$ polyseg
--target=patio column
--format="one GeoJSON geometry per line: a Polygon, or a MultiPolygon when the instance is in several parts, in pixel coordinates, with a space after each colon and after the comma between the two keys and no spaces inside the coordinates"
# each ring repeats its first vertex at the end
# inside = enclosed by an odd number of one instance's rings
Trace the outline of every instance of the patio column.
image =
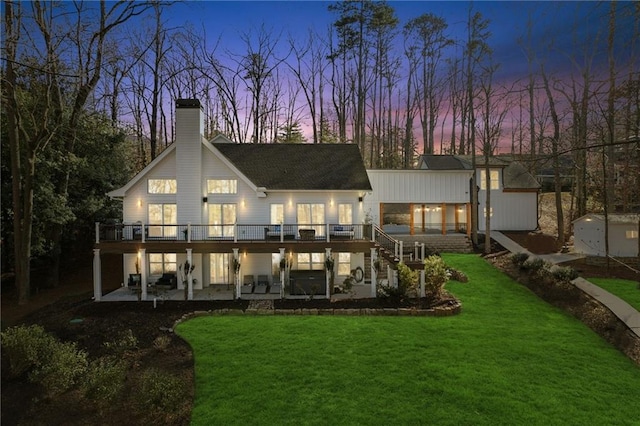
{"type": "Polygon", "coordinates": [[[283,295],[285,280],[285,275],[286,261],[285,248],[279,248],[280,258],[280,263],[284,258],[285,260],[285,268],[279,268],[280,273],[281,291],[281,298],[283,295]]]}
{"type": "MultiPolygon", "coordinates": [[[[235,272],[235,292],[236,298],[240,298],[241,293],[240,282],[240,270],[239,270],[235,272]]],[[[239,262],[239,248],[233,248],[233,256],[235,261],[239,262]]]]}
{"type": "MultiPolygon", "coordinates": [[[[330,299],[331,295],[331,291],[330,287],[331,281],[331,275],[333,271],[334,270],[330,271],[325,267],[326,289],[326,295],[327,299],[330,299]]],[[[325,248],[325,259],[329,259],[331,256],[331,248],[325,248]]],[[[335,262],[334,264],[334,269],[335,267],[335,262]]]]}
{"type": "Polygon", "coordinates": [[[467,203],[466,206],[466,224],[467,236],[470,237],[471,237],[471,203],[467,203]]]}
{"type": "MultiPolygon", "coordinates": [[[[188,296],[188,300],[193,300],[193,284],[192,275],[191,271],[186,271],[188,272],[187,276],[188,296]]],[[[190,265],[193,265],[192,255],[192,251],[191,247],[186,249],[187,255],[187,260],[190,265]]]]}
{"type": "Polygon", "coordinates": [[[414,235],[414,224],[415,226],[414,219],[414,204],[412,203],[409,204],[410,218],[410,235],[414,235]]]}
{"type": "Polygon", "coordinates": [[[371,253],[371,266],[370,264],[371,270],[371,297],[375,298],[377,295],[377,271],[375,267],[375,264],[378,259],[377,255],[377,251],[374,247],[370,249],[371,253]]]}
{"type": "Polygon", "coordinates": [[[100,249],[93,249],[94,254],[93,265],[93,276],[94,298],[95,301],[100,301],[102,293],[101,272],[101,266],[100,249]]]}
{"type": "MultiPolygon", "coordinates": [[[[147,296],[147,278],[146,255],[146,249],[143,248],[138,250],[138,258],[140,262],[141,280],[140,287],[141,285],[141,300],[146,300],[147,296]]],[[[144,230],[143,232],[143,238],[144,236],[144,230]]]]}

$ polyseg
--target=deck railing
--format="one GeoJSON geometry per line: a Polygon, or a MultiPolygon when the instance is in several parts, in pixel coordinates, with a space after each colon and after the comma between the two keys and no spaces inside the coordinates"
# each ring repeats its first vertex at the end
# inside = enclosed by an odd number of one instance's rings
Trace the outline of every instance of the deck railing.
{"type": "Polygon", "coordinates": [[[372,225],[354,224],[284,224],[280,225],[264,224],[193,224],[155,225],[139,223],[131,224],[107,224],[96,222],[95,227],[95,243],[114,242],[178,241],[191,242],[238,241],[261,242],[308,241],[373,241],[372,225]]]}

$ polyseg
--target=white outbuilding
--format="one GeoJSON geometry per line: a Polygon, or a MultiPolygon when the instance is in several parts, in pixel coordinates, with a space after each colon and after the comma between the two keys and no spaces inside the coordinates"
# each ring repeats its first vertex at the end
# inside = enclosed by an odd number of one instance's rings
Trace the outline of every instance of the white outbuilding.
{"type": "MultiPolygon", "coordinates": [[[[635,257],[640,256],[640,245],[639,241],[640,225],[640,215],[636,214],[608,214],[609,232],[609,255],[617,257],[635,257]]],[[[573,221],[574,229],[574,248],[575,252],[593,256],[605,256],[606,252],[605,243],[605,218],[603,214],[587,214],[573,221]]]]}

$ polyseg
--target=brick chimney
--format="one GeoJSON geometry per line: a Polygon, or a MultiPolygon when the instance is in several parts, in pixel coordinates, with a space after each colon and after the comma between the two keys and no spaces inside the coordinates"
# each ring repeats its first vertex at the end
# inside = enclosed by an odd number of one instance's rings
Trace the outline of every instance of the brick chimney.
{"type": "Polygon", "coordinates": [[[204,130],[204,116],[199,99],[176,99],[176,151],[177,207],[177,220],[179,224],[191,223],[196,224],[202,223],[203,217],[202,153],[202,145],[204,130]]]}

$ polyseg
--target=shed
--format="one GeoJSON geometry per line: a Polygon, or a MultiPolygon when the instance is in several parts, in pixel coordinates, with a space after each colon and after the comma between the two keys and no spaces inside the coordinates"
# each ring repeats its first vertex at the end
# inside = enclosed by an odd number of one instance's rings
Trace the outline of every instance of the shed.
{"type": "MultiPolygon", "coordinates": [[[[609,230],[609,255],[620,257],[638,257],[640,253],[639,232],[640,234],[640,215],[636,214],[608,214],[609,230]]],[[[573,221],[574,229],[574,249],[577,253],[581,253],[592,256],[605,256],[605,218],[603,214],[587,214],[573,221]]]]}

